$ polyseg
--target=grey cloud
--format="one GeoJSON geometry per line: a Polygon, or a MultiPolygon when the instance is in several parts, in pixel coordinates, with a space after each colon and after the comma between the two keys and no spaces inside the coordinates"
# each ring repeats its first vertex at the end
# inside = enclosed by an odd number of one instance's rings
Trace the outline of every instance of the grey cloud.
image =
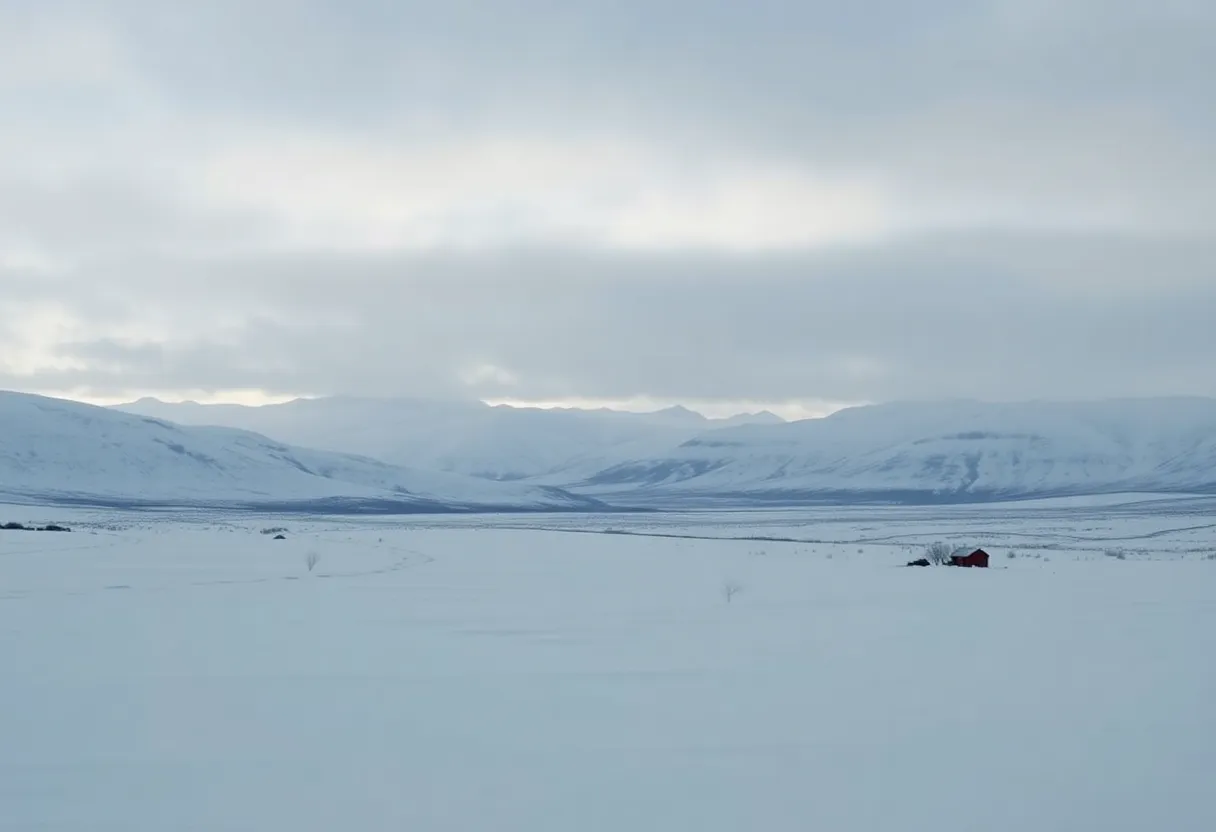
{"type": "Polygon", "coordinates": [[[175,8],[154,1],[110,0],[104,19],[128,35],[138,61],[162,77],[167,89],[202,96],[201,103],[270,106],[317,116],[328,107],[349,115],[353,104],[366,111],[409,102],[395,97],[396,92],[456,92],[486,100],[561,84],[594,90],[646,78],[648,86],[629,90],[631,97],[704,89],[759,104],[801,102],[852,111],[917,106],[971,92],[1027,90],[1051,98],[1145,96],[1166,107],[1194,103],[1184,96],[1202,92],[1204,79],[1194,71],[1213,61],[1207,45],[1216,17],[1210,4],[1196,0],[1144,4],[1138,0],[937,0],[912,6],[901,0],[877,0],[863,4],[761,0],[747,4],[674,0],[638,4],[598,0],[522,0],[509,8],[479,1],[415,2],[324,0],[241,2],[226,0],[175,8]],[[441,70],[412,75],[410,68],[441,70]]]}
{"type": "Polygon", "coordinates": [[[759,0],[748,4],[678,0],[640,4],[606,0],[524,0],[509,7],[477,1],[303,0],[170,5],[144,0],[114,0],[101,4],[75,4],[77,13],[101,22],[120,36],[134,66],[163,99],[189,109],[359,127],[395,119],[450,120],[463,127],[502,122],[569,130],[619,128],[622,121],[651,120],[700,134],[709,123],[719,131],[832,148],[833,139],[915,122],[922,116],[1000,101],[1031,112],[1079,106],[1092,110],[1124,106],[1211,129],[1213,114],[1202,107],[1216,59],[1209,47],[1216,28],[1216,10],[1202,0],[1175,0],[1147,5],[1137,0],[941,0],[913,5],[897,0],[853,4],[759,0]]]}
{"type": "MultiPolygon", "coordinates": [[[[675,398],[776,400],[814,397],[845,401],[955,395],[1001,398],[1179,393],[1216,395],[1209,357],[1216,353],[1216,287],[1208,277],[1216,263],[1216,247],[1206,242],[1041,237],[945,238],[879,250],[725,259],[693,256],[639,256],[533,251],[486,258],[446,255],[342,261],[231,262],[188,266],[121,285],[133,318],[140,308],[187,308],[197,324],[237,316],[244,322],[158,346],[109,340],[61,344],[60,356],[83,360],[92,370],[37,378],[49,390],[71,383],[114,390],[255,387],[284,392],[513,396],[526,399],[649,396],[675,398]],[[511,372],[518,383],[462,383],[460,373],[483,363],[511,372]]],[[[83,309],[92,301],[87,292],[75,300],[83,309]]]]}
{"type": "Polygon", "coordinates": [[[0,351],[18,346],[14,316],[33,303],[62,305],[89,325],[53,348],[88,368],[1,377],[4,386],[106,390],[258,387],[278,392],[615,397],[867,400],[953,394],[998,397],[1216,392],[1206,357],[1215,354],[1216,120],[1209,87],[1216,74],[1216,5],[1202,0],[946,0],[870,3],[533,1],[512,4],[318,0],[168,4],[146,0],[5,3],[0,24],[95,25],[120,65],[103,85],[0,77],[0,275],[0,351]],[[320,135],[369,139],[378,147],[421,135],[433,139],[501,134],[620,137],[662,145],[677,157],[756,161],[877,182],[922,235],[852,249],[729,256],[707,252],[636,254],[577,248],[341,256],[270,250],[278,217],[199,200],[178,175],[200,177],[211,141],[320,135]],[[481,363],[512,372],[518,384],[460,381],[481,363]],[[39,272],[20,265],[26,249],[45,254],[57,268],[39,272]]]}
{"type": "MultiPolygon", "coordinates": [[[[1216,121],[1207,80],[1216,75],[1216,5],[1198,0],[1171,0],[1149,6],[1137,0],[940,0],[918,4],[889,0],[860,4],[766,0],[748,4],[681,0],[653,3],[527,0],[506,11],[500,4],[323,0],[167,4],[145,0],[111,0],[103,4],[57,2],[62,17],[92,20],[112,34],[141,92],[131,101],[74,95],[64,112],[77,114],[81,131],[135,125],[126,139],[136,151],[183,152],[181,147],[148,148],[139,106],[157,114],[148,130],[179,121],[183,129],[170,140],[188,145],[216,132],[274,131],[399,139],[507,133],[628,137],[669,146],[690,157],[713,154],[874,180],[896,197],[898,210],[931,226],[1154,227],[1212,231],[1216,202],[1216,121]],[[87,106],[89,100],[106,100],[109,111],[87,106]]],[[[47,96],[28,90],[27,122],[41,123],[47,96]]]]}
{"type": "Polygon", "coordinates": [[[95,176],[74,178],[56,182],[34,181],[0,173],[0,244],[28,246],[67,259],[128,256],[135,252],[193,252],[222,250],[258,239],[270,226],[268,219],[248,211],[200,209],[178,193],[172,183],[95,176]]]}

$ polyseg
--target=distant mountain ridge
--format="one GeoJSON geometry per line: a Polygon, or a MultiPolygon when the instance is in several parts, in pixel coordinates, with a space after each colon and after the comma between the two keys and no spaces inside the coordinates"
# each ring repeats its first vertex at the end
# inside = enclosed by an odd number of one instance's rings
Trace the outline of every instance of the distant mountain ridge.
{"type": "Polygon", "coordinates": [[[563,483],[577,491],[633,501],[687,497],[783,502],[811,499],[893,499],[903,501],[956,501],[1141,491],[1202,492],[1216,490],[1216,399],[1177,398],[1073,403],[1051,402],[996,404],[967,401],[889,404],[846,409],[825,418],[772,426],[747,426],[695,436],[664,454],[626,460],[563,483]]]}
{"type": "Polygon", "coordinates": [[[595,499],[576,496],[555,487],[518,483],[499,483],[453,474],[412,470],[368,458],[291,446],[254,433],[224,427],[185,427],[157,419],[69,401],[0,391],[0,500],[127,506],[142,505],[181,505],[391,511],[550,510],[587,509],[601,507],[595,499]]]}
{"type": "Polygon", "coordinates": [[[522,480],[558,472],[573,465],[584,467],[605,466],[619,459],[661,452],[707,430],[749,423],[779,424],[783,420],[768,412],[715,420],[679,406],[646,414],[611,410],[550,409],[490,406],[478,401],[331,397],[299,400],[257,407],[161,402],[152,398],[117,406],[118,410],[193,425],[217,425],[254,431],[291,444],[371,457],[393,464],[500,480],[522,480]]]}
{"type": "Polygon", "coordinates": [[[1143,491],[1207,493],[1216,490],[1216,400],[1201,398],[1124,399],[1087,402],[988,403],[969,400],[894,403],[845,409],[825,418],[776,423],[760,414],[736,426],[679,408],[647,414],[568,410],[532,410],[424,400],[352,400],[338,398],[302,401],[262,408],[144,404],[142,408],[170,418],[225,421],[287,441],[376,456],[418,467],[549,486],[627,506],[795,504],[808,501],[950,502],[1143,491]]]}

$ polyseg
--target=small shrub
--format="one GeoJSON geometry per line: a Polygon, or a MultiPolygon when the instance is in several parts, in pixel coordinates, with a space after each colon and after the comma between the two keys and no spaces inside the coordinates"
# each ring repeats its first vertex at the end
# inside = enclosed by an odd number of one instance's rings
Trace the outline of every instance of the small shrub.
{"type": "Polygon", "coordinates": [[[1126,560],[1126,553],[1123,549],[1111,548],[1104,551],[1105,556],[1121,560],[1126,560]]]}
{"type": "Polygon", "coordinates": [[[306,565],[309,572],[312,572],[318,563],[320,558],[318,552],[312,551],[306,555],[306,565]]]}
{"type": "Polygon", "coordinates": [[[260,531],[260,534],[265,535],[273,535],[285,533],[288,529],[281,527],[273,527],[271,528],[265,528],[260,531]]]}
{"type": "Polygon", "coordinates": [[[1006,555],[1008,559],[1015,559],[1018,557],[1018,553],[1014,550],[1010,550],[1006,555]]]}
{"type": "Polygon", "coordinates": [[[732,602],[734,597],[742,591],[742,587],[738,582],[732,581],[727,581],[723,587],[723,594],[725,599],[728,604],[732,602]]]}
{"type": "Polygon", "coordinates": [[[953,549],[946,543],[939,541],[928,545],[925,549],[925,557],[932,563],[936,565],[942,565],[948,563],[953,553],[953,549]]]}

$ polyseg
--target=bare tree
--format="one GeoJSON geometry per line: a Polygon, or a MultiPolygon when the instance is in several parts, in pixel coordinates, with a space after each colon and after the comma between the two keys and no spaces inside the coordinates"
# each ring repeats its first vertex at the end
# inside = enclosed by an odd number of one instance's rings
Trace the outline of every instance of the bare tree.
{"type": "Polygon", "coordinates": [[[737,581],[727,581],[723,587],[723,594],[725,599],[728,604],[732,602],[734,597],[742,591],[742,587],[737,581]]]}
{"type": "Polygon", "coordinates": [[[948,544],[940,541],[928,545],[925,549],[925,556],[932,564],[939,565],[949,563],[953,550],[948,544]]]}
{"type": "Polygon", "coordinates": [[[309,551],[306,557],[306,565],[309,572],[312,572],[319,561],[320,558],[318,553],[314,551],[309,551]]]}

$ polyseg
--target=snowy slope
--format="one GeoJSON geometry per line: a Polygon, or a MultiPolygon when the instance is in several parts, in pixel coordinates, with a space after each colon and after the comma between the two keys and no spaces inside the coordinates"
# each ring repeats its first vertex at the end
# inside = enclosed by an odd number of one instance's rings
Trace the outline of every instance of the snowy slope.
{"type": "Polygon", "coordinates": [[[731,427],[678,407],[649,415],[598,411],[492,408],[479,403],[335,398],[299,401],[261,408],[164,404],[146,400],[126,407],[182,421],[221,423],[255,430],[282,441],[373,456],[388,462],[504,480],[522,480],[638,505],[695,497],[730,502],[857,496],[912,500],[957,500],[1138,491],[1201,491],[1216,488],[1216,400],[1175,398],[1077,403],[1041,402],[995,404],[966,401],[891,404],[849,409],[824,419],[772,424],[760,423],[731,427]]]}
{"type": "Polygon", "coordinates": [[[401,508],[567,508],[592,506],[595,502],[544,486],[492,482],[458,475],[412,470],[369,459],[285,445],[253,433],[226,428],[184,427],[158,420],[63,400],[0,391],[0,498],[72,500],[116,503],[241,504],[275,505],[316,501],[354,501],[367,505],[388,501],[401,508]]]}
{"type": "Polygon", "coordinates": [[[778,417],[766,413],[715,421],[680,406],[644,415],[610,410],[547,409],[489,406],[477,401],[442,401],[419,399],[373,399],[332,397],[257,407],[168,403],[149,398],[118,407],[124,411],[194,425],[218,425],[250,430],[293,444],[373,457],[389,463],[502,480],[520,479],[556,472],[576,465],[581,470],[601,468],[625,459],[660,453],[711,428],[738,424],[742,421],[781,422],[778,417]]]}
{"type": "Polygon", "coordinates": [[[783,498],[822,495],[867,495],[908,499],[968,499],[1135,491],[1204,491],[1216,488],[1216,400],[1179,398],[1075,403],[992,404],[967,401],[892,404],[848,409],[826,418],[772,426],[748,426],[702,434],[662,454],[637,458],[596,471],[585,471],[563,481],[588,493],[631,493],[635,499],[675,496],[783,498]]]}

